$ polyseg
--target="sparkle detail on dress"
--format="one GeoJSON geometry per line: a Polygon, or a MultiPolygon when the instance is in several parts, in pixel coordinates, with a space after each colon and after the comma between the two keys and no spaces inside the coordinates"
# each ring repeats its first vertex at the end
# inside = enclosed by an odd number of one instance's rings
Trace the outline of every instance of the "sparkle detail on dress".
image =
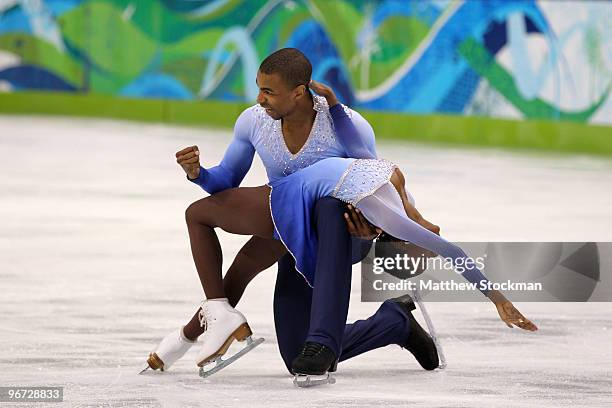
{"type": "Polygon", "coordinates": [[[348,167],[342,175],[332,193],[333,197],[350,204],[355,205],[364,198],[372,194],[384,184],[390,180],[394,170],[397,166],[388,160],[382,159],[355,159],[348,167]]]}
{"type": "MultiPolygon", "coordinates": [[[[296,171],[309,166],[324,158],[323,152],[328,151],[333,147],[342,150],[339,142],[336,137],[331,116],[329,112],[329,106],[324,98],[313,94],[314,109],[317,113],[310,133],[304,145],[296,154],[292,154],[288,149],[282,133],[281,120],[273,120],[260,105],[254,109],[254,116],[262,135],[263,146],[270,154],[273,160],[282,170],[283,176],[288,176],[296,171]]],[[[347,115],[352,116],[352,112],[346,106],[342,105],[347,115]]]]}
{"type": "Polygon", "coordinates": [[[272,200],[273,186],[269,184],[270,190],[268,197],[269,208],[270,214],[272,221],[275,234],[281,242],[285,247],[294,260],[294,265],[295,270],[299,273],[308,285],[309,287],[313,287],[308,280],[302,271],[298,267],[298,262],[297,258],[283,239],[277,227],[274,217],[274,213],[272,210],[272,200]]]}

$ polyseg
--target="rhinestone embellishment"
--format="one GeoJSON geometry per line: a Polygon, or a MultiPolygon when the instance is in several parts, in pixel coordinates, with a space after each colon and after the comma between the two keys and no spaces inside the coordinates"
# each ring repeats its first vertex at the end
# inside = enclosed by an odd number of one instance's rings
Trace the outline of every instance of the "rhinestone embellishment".
{"type": "Polygon", "coordinates": [[[385,159],[357,159],[351,163],[338,182],[332,194],[333,197],[350,204],[355,205],[362,199],[372,194],[384,184],[390,180],[394,170],[397,166],[385,159]]]}
{"type": "MultiPolygon", "coordinates": [[[[275,164],[282,170],[283,177],[289,175],[300,169],[307,167],[326,157],[323,153],[335,147],[338,150],[343,151],[336,137],[328,105],[324,98],[314,94],[313,98],[314,104],[313,108],[317,113],[311,131],[305,143],[297,153],[293,154],[288,150],[282,133],[281,120],[274,120],[266,114],[264,109],[258,106],[254,109],[254,113],[257,126],[262,135],[263,148],[268,151],[275,164]]],[[[347,115],[352,116],[350,109],[343,105],[347,115]]]]}

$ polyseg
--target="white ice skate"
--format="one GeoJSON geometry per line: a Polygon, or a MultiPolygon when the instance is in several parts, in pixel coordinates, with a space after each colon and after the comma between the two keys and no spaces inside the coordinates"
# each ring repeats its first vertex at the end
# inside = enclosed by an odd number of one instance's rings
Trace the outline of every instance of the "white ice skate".
{"type": "Polygon", "coordinates": [[[203,345],[196,358],[196,364],[200,367],[200,376],[205,377],[217,372],[230,364],[264,341],[263,337],[254,341],[252,338],[252,332],[244,316],[230,305],[227,299],[214,299],[204,301],[201,306],[200,317],[200,323],[205,330],[201,338],[203,345]],[[225,360],[221,358],[227,351],[234,340],[241,341],[247,341],[246,346],[238,352],[225,360]],[[211,369],[206,370],[204,367],[208,364],[216,361],[216,365],[211,369]]]}
{"type": "Polygon", "coordinates": [[[192,347],[196,342],[188,339],[184,336],[182,328],[179,328],[168,335],[162,340],[154,352],[151,352],[147,360],[148,366],[139,373],[141,374],[150,368],[156,370],[166,371],[192,347]]]}

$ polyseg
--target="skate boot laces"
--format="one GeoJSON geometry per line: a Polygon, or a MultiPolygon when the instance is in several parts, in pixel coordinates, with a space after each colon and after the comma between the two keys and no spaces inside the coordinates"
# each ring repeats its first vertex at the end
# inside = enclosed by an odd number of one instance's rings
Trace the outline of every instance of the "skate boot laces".
{"type": "Polygon", "coordinates": [[[301,354],[305,357],[312,357],[317,355],[321,353],[323,350],[325,346],[321,344],[312,342],[307,342],[303,348],[301,352],[301,354]]]}
{"type": "Polygon", "coordinates": [[[214,317],[210,311],[205,305],[206,304],[202,303],[201,306],[198,317],[199,317],[200,326],[203,328],[205,333],[207,332],[209,324],[210,324],[214,321],[214,317]]]}

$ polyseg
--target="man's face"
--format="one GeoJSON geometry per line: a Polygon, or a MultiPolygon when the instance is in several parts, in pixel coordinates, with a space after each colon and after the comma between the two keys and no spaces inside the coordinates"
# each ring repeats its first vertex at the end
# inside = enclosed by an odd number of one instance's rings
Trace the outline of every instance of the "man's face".
{"type": "Polygon", "coordinates": [[[275,73],[271,74],[265,74],[258,71],[256,81],[259,88],[259,93],[256,102],[266,109],[266,113],[276,121],[293,112],[296,107],[299,98],[304,97],[306,90],[304,86],[300,86],[292,88],[282,79],[280,75],[275,73]]]}

